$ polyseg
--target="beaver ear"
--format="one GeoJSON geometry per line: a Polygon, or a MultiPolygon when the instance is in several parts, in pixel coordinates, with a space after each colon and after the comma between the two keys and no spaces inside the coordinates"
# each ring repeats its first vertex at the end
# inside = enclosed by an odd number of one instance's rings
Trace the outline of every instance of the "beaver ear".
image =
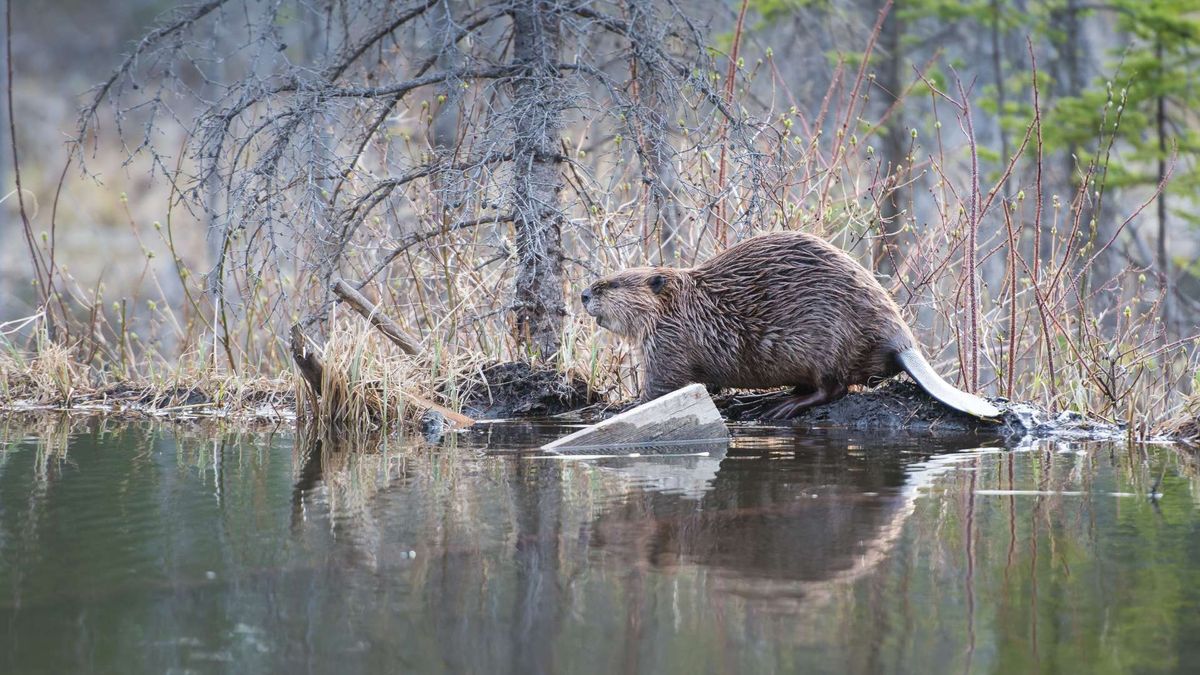
{"type": "Polygon", "coordinates": [[[648,285],[653,294],[658,294],[662,291],[666,284],[667,279],[666,279],[665,275],[659,274],[654,274],[648,280],[648,285]]]}

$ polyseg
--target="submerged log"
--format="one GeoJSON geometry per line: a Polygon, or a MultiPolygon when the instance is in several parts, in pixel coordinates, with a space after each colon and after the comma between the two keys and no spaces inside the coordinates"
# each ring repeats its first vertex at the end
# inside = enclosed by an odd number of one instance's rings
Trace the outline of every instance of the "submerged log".
{"type": "Polygon", "coordinates": [[[543,446],[543,450],[561,450],[622,446],[637,446],[710,442],[729,439],[729,432],[704,385],[692,384],[581,430],[543,446]]]}

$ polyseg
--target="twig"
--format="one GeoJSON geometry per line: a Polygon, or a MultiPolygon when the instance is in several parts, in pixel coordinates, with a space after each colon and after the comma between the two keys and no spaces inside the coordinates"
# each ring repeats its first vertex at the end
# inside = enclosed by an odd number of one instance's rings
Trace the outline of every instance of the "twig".
{"type": "MultiPolygon", "coordinates": [[[[726,198],[724,194],[727,163],[727,142],[728,120],[722,120],[721,129],[719,133],[720,150],[717,185],[717,193],[720,200],[717,211],[717,235],[719,247],[724,248],[728,243],[728,220],[726,204],[726,198]]],[[[749,0],[742,0],[741,6],[738,16],[730,54],[724,93],[727,106],[732,104],[738,65],[738,56],[743,29],[745,15],[749,4],[749,0]]]]}
{"type": "MultiPolygon", "coordinates": [[[[50,290],[46,281],[49,275],[46,271],[46,263],[36,243],[24,199],[20,166],[13,100],[13,68],[12,45],[11,0],[5,2],[5,30],[7,83],[6,84],[8,119],[15,184],[23,231],[30,254],[30,259],[33,266],[34,278],[38,288],[40,304],[48,310],[50,290]]],[[[54,337],[54,324],[52,314],[47,310],[46,317],[47,332],[52,341],[54,337]]]]}

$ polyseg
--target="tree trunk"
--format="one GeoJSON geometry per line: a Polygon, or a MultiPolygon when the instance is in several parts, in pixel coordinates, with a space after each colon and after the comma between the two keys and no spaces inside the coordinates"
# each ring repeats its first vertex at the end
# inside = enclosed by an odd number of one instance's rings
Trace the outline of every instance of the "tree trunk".
{"type": "MultiPolygon", "coordinates": [[[[1167,196],[1165,189],[1157,200],[1158,238],[1157,262],[1162,292],[1161,312],[1164,332],[1164,342],[1169,342],[1173,334],[1171,323],[1175,315],[1172,310],[1173,296],[1169,256],[1167,246],[1168,221],[1167,196]]],[[[1157,165],[1158,184],[1162,184],[1166,177],[1167,145],[1167,121],[1165,96],[1159,95],[1156,102],[1156,120],[1159,155],[1157,165]]],[[[1156,44],[1156,57],[1159,64],[1163,63],[1163,45],[1160,37],[1156,44]]]]}
{"type": "Polygon", "coordinates": [[[562,83],[557,67],[561,41],[560,19],[552,2],[545,0],[517,0],[512,14],[514,23],[513,62],[524,67],[523,73],[515,77],[512,86],[513,101],[514,155],[511,195],[514,220],[518,269],[514,298],[514,332],[519,345],[535,359],[549,360],[558,353],[565,310],[563,295],[563,257],[561,234],[563,218],[559,205],[559,193],[562,189],[560,133],[564,103],[562,83]]]}
{"type": "MultiPolygon", "coordinates": [[[[428,142],[439,162],[452,163],[453,157],[460,149],[459,139],[462,115],[463,88],[460,81],[452,80],[439,87],[439,93],[435,100],[433,118],[428,130],[428,142]]],[[[456,22],[453,10],[458,9],[457,0],[442,0],[432,9],[435,37],[432,41],[438,72],[454,72],[462,68],[463,59],[455,40],[456,22]]],[[[459,217],[458,212],[469,200],[471,189],[469,183],[459,171],[447,170],[435,174],[431,178],[433,188],[432,197],[440,203],[436,212],[443,218],[442,226],[448,226],[459,217]]]]}
{"type": "MultiPolygon", "coordinates": [[[[1001,24],[1002,11],[1001,0],[992,0],[991,6],[992,14],[991,39],[993,76],[996,88],[997,118],[997,130],[1001,148],[1001,166],[1005,167],[1010,160],[1010,145],[1007,131],[1004,124],[1006,101],[1006,92],[1003,63],[1002,31],[1001,24]]],[[[1013,198],[1012,181],[1006,181],[1003,186],[1003,193],[1005,201],[1009,201],[1013,198]]]]}
{"type": "MultiPolygon", "coordinates": [[[[1063,34],[1071,37],[1057,46],[1058,53],[1051,66],[1058,97],[1080,96],[1087,85],[1081,63],[1084,59],[1094,56],[1087,40],[1080,14],[1083,9],[1078,0],[1067,0],[1065,11],[1058,15],[1055,28],[1063,34]]],[[[1077,188],[1076,173],[1078,168],[1076,164],[1081,149],[1073,142],[1069,142],[1061,153],[1062,173],[1058,188],[1051,186],[1046,190],[1047,194],[1073,194],[1077,188]]],[[[1035,252],[1043,259],[1049,258],[1054,237],[1052,231],[1054,218],[1046,218],[1041,235],[1041,251],[1035,252]]],[[[1084,213],[1082,222],[1089,223],[1091,213],[1084,213]]]]}
{"type": "MultiPolygon", "coordinates": [[[[437,104],[429,131],[429,143],[439,154],[443,154],[457,145],[459,129],[459,102],[462,97],[462,89],[457,82],[449,82],[442,93],[446,98],[437,104]]],[[[434,29],[437,34],[434,41],[437,69],[442,72],[451,72],[460,67],[461,58],[454,37],[456,25],[451,0],[442,0],[434,9],[434,29]]]]}
{"type": "Polygon", "coordinates": [[[659,43],[664,39],[651,0],[631,0],[629,4],[634,76],[637,94],[634,103],[637,109],[632,115],[638,139],[642,175],[648,187],[649,203],[646,210],[647,234],[657,232],[660,264],[669,265],[674,262],[679,241],[680,211],[676,196],[680,181],[673,160],[674,152],[668,136],[668,126],[675,112],[670,93],[663,79],[662,66],[654,61],[643,44],[659,43]]]}
{"type": "MultiPolygon", "coordinates": [[[[337,275],[348,240],[336,218],[336,212],[322,195],[329,195],[334,185],[328,177],[336,172],[336,163],[331,150],[334,144],[332,130],[337,123],[335,114],[321,111],[313,120],[306,141],[312,144],[309,167],[309,179],[314,187],[314,194],[310,196],[308,208],[313,210],[306,216],[323,231],[315,242],[320,275],[322,302],[327,303],[332,299],[331,290],[333,278],[337,275]]],[[[307,35],[301,46],[304,60],[309,63],[327,62],[340,46],[336,41],[334,4],[326,7],[324,18],[314,12],[309,14],[309,20],[305,26],[296,26],[296,30],[307,35]]]]}

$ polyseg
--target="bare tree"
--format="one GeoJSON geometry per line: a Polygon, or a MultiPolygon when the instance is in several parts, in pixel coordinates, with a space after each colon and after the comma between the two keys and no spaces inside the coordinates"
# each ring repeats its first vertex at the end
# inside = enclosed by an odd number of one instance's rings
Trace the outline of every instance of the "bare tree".
{"type": "Polygon", "coordinates": [[[905,176],[904,167],[911,164],[908,158],[910,137],[904,123],[904,112],[900,103],[907,74],[902,48],[905,26],[899,12],[888,12],[880,37],[881,58],[880,73],[877,83],[882,92],[883,104],[892,116],[887,122],[883,140],[884,161],[888,163],[887,182],[880,206],[880,229],[874,254],[877,269],[886,274],[896,273],[899,264],[902,234],[904,226],[904,190],[896,184],[905,176]]]}
{"type": "Polygon", "coordinates": [[[550,0],[519,0],[512,13],[514,35],[513,65],[520,69],[512,79],[514,137],[511,193],[519,268],[515,291],[515,329],[521,342],[537,350],[541,356],[557,354],[565,310],[563,296],[562,212],[559,203],[559,193],[562,189],[561,156],[559,137],[565,101],[558,60],[561,43],[561,19],[550,0]]]}
{"type": "MultiPolygon", "coordinates": [[[[311,324],[321,320],[330,304],[329,283],[335,275],[352,275],[364,285],[383,276],[406,302],[459,307],[464,294],[495,296],[496,285],[482,281],[494,268],[510,285],[506,301],[478,307],[472,321],[507,314],[517,350],[531,358],[552,359],[562,341],[570,263],[587,267],[588,250],[565,251],[565,230],[579,229],[576,246],[594,242],[597,193],[613,194],[625,167],[610,155],[568,157],[564,135],[585,128],[643,130],[641,172],[651,187],[650,219],[664,221],[664,241],[676,241],[681,193],[690,192],[688,208],[703,209],[715,198],[710,189],[684,182],[675,171],[667,121],[673,107],[683,104],[690,115],[694,154],[711,140],[716,118],[725,119],[730,143],[748,148],[752,138],[714,90],[712,56],[705,49],[704,30],[671,2],[664,19],[639,0],[627,15],[621,5],[570,0],[499,0],[474,4],[443,0],[355,0],[262,4],[240,0],[212,0],[180,11],[142,39],[108,81],[101,85],[80,118],[78,153],[83,160],[106,101],[132,151],[149,155],[199,222],[215,228],[207,276],[213,299],[224,298],[231,282],[241,290],[242,305],[214,303],[230,363],[234,363],[224,311],[247,316],[248,292],[272,284],[283,317],[307,306],[311,324]],[[157,143],[158,129],[171,120],[183,125],[191,141],[181,158],[157,143]],[[322,45],[289,46],[296,20],[322,45]],[[188,117],[169,103],[189,96],[198,111],[188,117]],[[441,247],[414,261],[413,249],[439,243],[441,247]],[[401,260],[411,268],[406,279],[391,269],[401,260]],[[397,39],[401,31],[420,38],[414,44],[397,39]]],[[[436,312],[417,315],[430,330],[440,328],[436,312]]],[[[734,162],[755,155],[734,149],[734,162]]]]}
{"type": "Polygon", "coordinates": [[[631,0],[629,4],[630,26],[634,32],[631,60],[633,90],[627,118],[636,137],[643,182],[648,186],[647,233],[657,233],[660,260],[667,264],[674,259],[678,242],[681,216],[676,194],[680,189],[680,181],[674,162],[677,154],[671,145],[669,127],[674,107],[672,102],[678,98],[662,68],[656,65],[656,55],[647,45],[664,43],[669,26],[659,19],[650,0],[631,0]]]}

